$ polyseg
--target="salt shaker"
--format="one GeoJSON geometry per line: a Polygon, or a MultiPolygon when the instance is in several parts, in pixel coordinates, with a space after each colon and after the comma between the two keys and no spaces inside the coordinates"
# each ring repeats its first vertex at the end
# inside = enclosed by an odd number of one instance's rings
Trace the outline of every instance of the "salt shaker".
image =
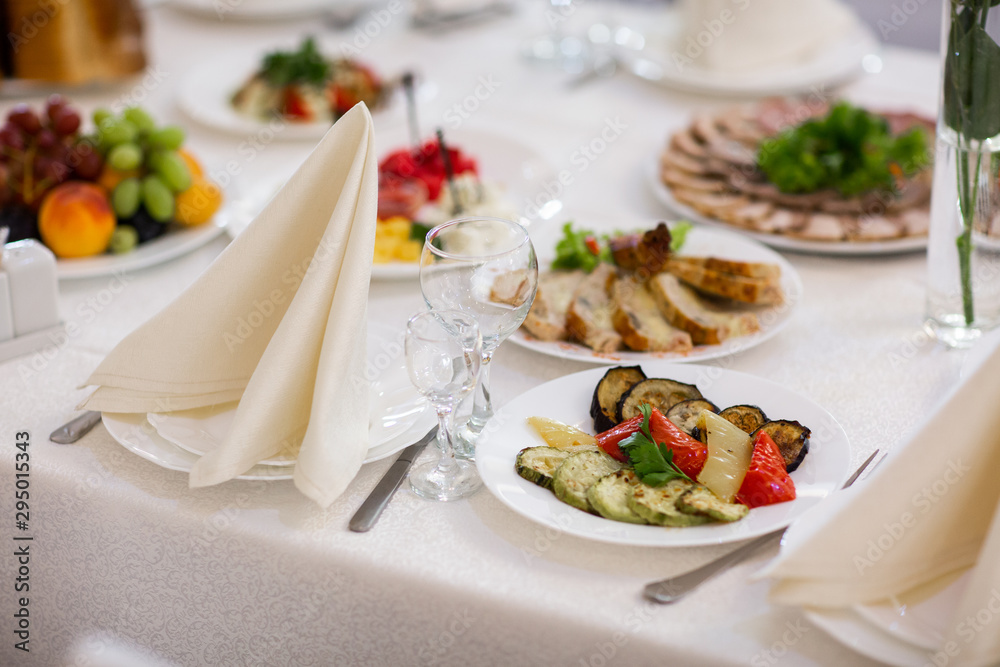
{"type": "Polygon", "coordinates": [[[27,239],[4,245],[1,265],[6,275],[9,289],[14,336],[20,336],[59,325],[58,300],[58,290],[55,258],[51,251],[38,241],[27,239]]]}

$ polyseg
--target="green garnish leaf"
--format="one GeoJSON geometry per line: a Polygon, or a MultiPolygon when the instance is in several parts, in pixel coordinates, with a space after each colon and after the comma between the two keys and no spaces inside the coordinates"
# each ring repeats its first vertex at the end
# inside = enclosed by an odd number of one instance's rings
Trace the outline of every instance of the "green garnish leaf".
{"type": "Polygon", "coordinates": [[[691,222],[684,220],[676,223],[670,227],[671,240],[670,245],[671,252],[676,252],[680,251],[684,244],[688,233],[694,226],[691,222]]]}
{"type": "Polygon", "coordinates": [[[593,232],[586,230],[574,230],[572,221],[563,224],[563,237],[556,243],[556,256],[552,263],[552,269],[582,269],[588,273],[592,271],[602,262],[611,263],[612,259],[606,236],[597,237],[593,232]],[[595,239],[599,246],[597,254],[589,247],[587,241],[588,237],[595,239]]]}
{"type": "Polygon", "coordinates": [[[650,433],[649,424],[651,409],[648,404],[641,404],[639,408],[644,417],[639,431],[629,436],[618,443],[619,447],[628,457],[640,481],[650,486],[661,486],[674,479],[683,479],[689,481],[693,481],[673,463],[673,452],[663,443],[656,443],[650,433]]]}
{"type": "Polygon", "coordinates": [[[410,234],[410,239],[422,242],[425,240],[427,234],[433,227],[416,221],[411,221],[410,234]]]}
{"type": "Polygon", "coordinates": [[[845,196],[853,196],[874,190],[895,190],[896,176],[910,176],[929,164],[926,134],[920,127],[893,137],[886,119],[842,101],[833,107],[825,117],[811,119],[762,142],[757,157],[758,165],[770,181],[782,191],[790,193],[807,193],[829,188],[835,189],[845,196]]]}
{"type": "Polygon", "coordinates": [[[287,52],[283,51],[272,52],[264,57],[262,71],[263,76],[274,86],[284,86],[296,83],[302,83],[317,86],[323,86],[329,75],[330,65],[317,48],[313,38],[309,37],[304,40],[298,51],[287,52]]]}

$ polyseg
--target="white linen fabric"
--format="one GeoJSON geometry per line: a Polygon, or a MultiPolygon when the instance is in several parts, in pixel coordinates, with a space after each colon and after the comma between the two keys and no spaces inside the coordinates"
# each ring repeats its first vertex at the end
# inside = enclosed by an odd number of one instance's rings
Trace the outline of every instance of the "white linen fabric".
{"type": "Polygon", "coordinates": [[[857,21],[849,9],[835,0],[755,0],[751,4],[729,0],[684,0],[681,13],[683,24],[680,47],[692,43],[704,50],[697,64],[711,71],[752,73],[762,68],[798,64],[812,58],[845,36],[857,21]]]}
{"type": "Polygon", "coordinates": [[[776,580],[769,596],[776,602],[803,606],[840,607],[883,600],[950,573],[974,567],[957,613],[948,626],[951,640],[963,648],[955,664],[993,664],[1000,660],[1000,635],[994,632],[967,633],[965,621],[984,609],[992,610],[1000,593],[1000,490],[995,474],[1000,467],[1000,412],[997,408],[1000,371],[1000,350],[994,352],[926,421],[867,482],[837,496],[800,520],[807,532],[783,547],[780,556],[759,575],[776,580]]]}
{"type": "Polygon", "coordinates": [[[99,386],[81,407],[108,412],[167,412],[239,400],[232,430],[220,447],[200,459],[189,474],[192,488],[226,482],[291,444],[302,441],[293,478],[299,490],[324,507],[340,495],[360,467],[368,447],[368,391],[365,376],[366,314],[376,220],[377,168],[371,117],[362,103],[339,120],[294,175],[250,225],[188,290],[127,337],[104,360],[85,384],[99,386]]]}

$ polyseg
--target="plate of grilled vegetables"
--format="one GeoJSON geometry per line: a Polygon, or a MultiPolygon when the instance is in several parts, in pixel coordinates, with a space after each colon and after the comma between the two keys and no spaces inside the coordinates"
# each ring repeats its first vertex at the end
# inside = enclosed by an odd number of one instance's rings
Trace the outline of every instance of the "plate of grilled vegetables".
{"type": "Polygon", "coordinates": [[[544,354],[595,363],[612,364],[657,359],[694,362],[721,357],[754,347],[775,335],[789,322],[804,293],[801,280],[794,268],[780,255],[759,243],[734,233],[682,223],[660,223],[651,229],[600,234],[565,223],[559,240],[533,238],[541,260],[537,293],[524,325],[509,338],[515,343],[544,354]]]}
{"type": "Polygon", "coordinates": [[[699,546],[742,540],[781,529],[842,485],[850,469],[850,446],[845,432],[832,416],[816,403],[774,382],[742,373],[707,366],[651,361],[640,365],[590,369],[553,380],[525,393],[498,411],[477,448],[477,466],[485,484],[505,505],[529,519],[571,535],[611,543],[638,546],[699,546]]]}

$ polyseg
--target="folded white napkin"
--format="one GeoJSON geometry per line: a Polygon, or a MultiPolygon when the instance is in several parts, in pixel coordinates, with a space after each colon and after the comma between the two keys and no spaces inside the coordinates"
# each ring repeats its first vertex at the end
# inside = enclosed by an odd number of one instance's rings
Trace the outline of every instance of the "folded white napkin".
{"type": "Polygon", "coordinates": [[[974,568],[955,617],[948,623],[950,637],[962,650],[954,664],[993,664],[1000,660],[1000,632],[995,627],[986,632],[969,632],[968,617],[982,621],[984,608],[1000,624],[1000,383],[1000,351],[994,352],[866,482],[836,495],[801,518],[794,529],[798,535],[760,575],[776,580],[770,594],[775,602],[804,606],[840,607],[883,600],[951,572],[974,568]]]}
{"type": "Polygon", "coordinates": [[[366,454],[369,436],[368,385],[365,374],[367,303],[376,224],[377,166],[371,118],[366,107],[360,103],[335,124],[308,158],[259,215],[187,290],[167,307],[124,339],[104,360],[85,384],[99,386],[82,407],[109,412],[166,412],[239,400],[232,430],[223,445],[196,462],[190,474],[191,487],[211,485],[233,478],[280,450],[291,440],[302,439],[293,479],[298,489],[324,507],[332,503],[354,477],[366,454]]]}
{"type": "Polygon", "coordinates": [[[851,11],[835,0],[683,0],[681,14],[683,26],[679,43],[675,45],[677,57],[690,59],[692,66],[711,71],[737,73],[778,66],[791,67],[802,64],[813,58],[823,50],[843,38],[857,22],[851,11]]]}

